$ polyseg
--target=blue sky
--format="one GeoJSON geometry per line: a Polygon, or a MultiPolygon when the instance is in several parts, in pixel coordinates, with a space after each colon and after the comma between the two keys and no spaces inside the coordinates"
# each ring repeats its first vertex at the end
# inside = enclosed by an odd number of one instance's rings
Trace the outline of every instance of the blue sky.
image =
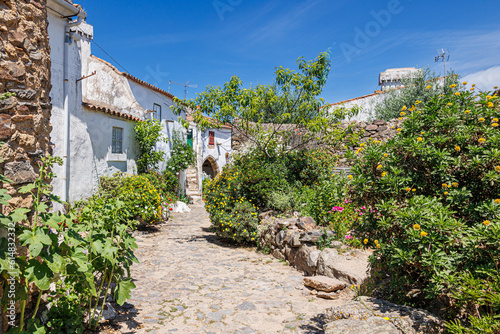
{"type": "MultiPolygon", "coordinates": [[[[443,63],[434,64],[436,49],[447,48],[451,54],[448,66],[463,77],[473,81],[484,90],[500,84],[500,1],[478,1],[392,0],[375,1],[359,0],[315,0],[301,1],[285,0],[251,1],[247,0],[133,1],[100,1],[80,0],[88,15],[87,22],[94,26],[94,39],[101,46],[131,74],[168,91],[168,80],[180,83],[190,82],[199,86],[188,90],[188,98],[192,98],[208,85],[221,86],[234,75],[239,75],[246,87],[260,83],[269,85],[273,82],[275,66],[281,66],[296,69],[296,59],[301,56],[312,60],[320,52],[330,49],[332,53],[332,70],[322,96],[326,102],[332,103],[371,93],[378,88],[378,74],[388,68],[401,67],[429,67],[440,75],[443,71],[443,63]]],[[[123,70],[94,44],[91,52],[123,70]]],[[[170,92],[180,97],[185,93],[182,87],[172,85],[170,92]]]]}

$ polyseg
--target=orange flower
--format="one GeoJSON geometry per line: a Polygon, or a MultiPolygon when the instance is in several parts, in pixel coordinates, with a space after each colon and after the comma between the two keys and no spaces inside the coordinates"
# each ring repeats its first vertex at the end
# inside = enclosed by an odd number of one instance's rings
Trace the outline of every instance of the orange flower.
{"type": "Polygon", "coordinates": [[[421,237],[424,237],[428,235],[429,234],[424,231],[421,231],[420,234],[421,237]]]}
{"type": "Polygon", "coordinates": [[[418,224],[414,224],[413,227],[413,229],[417,231],[420,230],[421,226],[418,224]]]}

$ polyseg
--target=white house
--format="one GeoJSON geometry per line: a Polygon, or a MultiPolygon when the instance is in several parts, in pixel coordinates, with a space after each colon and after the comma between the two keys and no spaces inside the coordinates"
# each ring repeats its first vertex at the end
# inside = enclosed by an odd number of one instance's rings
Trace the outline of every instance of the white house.
{"type": "MultiPolygon", "coordinates": [[[[52,127],[51,140],[54,145],[53,154],[63,158],[64,164],[53,168],[57,176],[52,183],[55,194],[61,196],[63,200],[73,201],[90,196],[97,189],[100,177],[119,171],[131,174],[136,173],[137,167],[135,161],[139,153],[133,129],[137,121],[152,117],[160,119],[163,126],[163,133],[170,138],[175,129],[183,129],[169,107],[174,103],[172,95],[127,73],[121,72],[107,62],[91,55],[91,41],[93,34],[93,27],[85,22],[86,14],[79,6],[63,0],[48,0],[49,40],[51,51],[51,77],[52,89],[50,94],[53,107],[51,119],[52,127]]],[[[157,146],[169,155],[170,147],[164,143],[157,146]]],[[[181,175],[181,183],[185,185],[185,175],[181,175]]]]}

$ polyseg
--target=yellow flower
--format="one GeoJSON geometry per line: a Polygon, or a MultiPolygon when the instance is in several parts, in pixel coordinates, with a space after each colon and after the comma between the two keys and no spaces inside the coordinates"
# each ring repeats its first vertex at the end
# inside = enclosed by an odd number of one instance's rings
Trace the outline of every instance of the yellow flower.
{"type": "Polygon", "coordinates": [[[361,143],[360,146],[360,147],[364,147],[365,145],[365,143],[361,143]]]}
{"type": "Polygon", "coordinates": [[[406,114],[406,113],[402,111],[401,113],[400,111],[400,116],[405,116],[406,114]]]}
{"type": "Polygon", "coordinates": [[[464,113],[466,114],[468,114],[472,111],[468,110],[465,110],[464,113]]]}
{"type": "Polygon", "coordinates": [[[386,153],[385,152],[383,156],[385,157],[388,157],[388,154],[386,153]]]}
{"type": "Polygon", "coordinates": [[[426,88],[427,90],[433,87],[430,85],[426,86],[426,88]]]}
{"type": "Polygon", "coordinates": [[[498,118],[494,118],[493,117],[492,122],[499,122],[499,119],[498,118]]]}
{"type": "Polygon", "coordinates": [[[420,100],[416,100],[415,103],[415,105],[417,105],[423,102],[420,100]]]}
{"type": "Polygon", "coordinates": [[[449,194],[448,193],[446,190],[444,193],[445,196],[449,194]]]}
{"type": "Polygon", "coordinates": [[[399,117],[398,120],[401,121],[404,119],[401,117],[399,117]]]}
{"type": "Polygon", "coordinates": [[[455,96],[460,96],[460,92],[455,92],[455,94],[454,92],[455,96]]]}
{"type": "Polygon", "coordinates": [[[458,183],[457,182],[453,182],[452,185],[454,187],[458,187],[458,183]]]}
{"type": "Polygon", "coordinates": [[[399,132],[401,131],[401,128],[397,128],[396,131],[399,132]]]}
{"type": "Polygon", "coordinates": [[[459,152],[461,149],[459,146],[455,145],[454,150],[455,148],[455,151],[459,152]]]}
{"type": "Polygon", "coordinates": [[[422,142],[423,140],[423,138],[422,137],[418,137],[417,140],[417,141],[422,142]]]}
{"type": "Polygon", "coordinates": [[[486,141],[487,140],[483,138],[479,138],[478,141],[480,143],[482,143],[486,141]]]}
{"type": "Polygon", "coordinates": [[[472,84],[472,87],[475,87],[476,85],[477,84],[472,84]]]}
{"type": "Polygon", "coordinates": [[[475,90],[475,87],[471,87],[470,89],[471,91],[475,90]]]}
{"type": "Polygon", "coordinates": [[[416,192],[416,189],[414,188],[413,187],[412,192],[416,192]]]}
{"type": "Polygon", "coordinates": [[[495,166],[495,170],[496,172],[500,172],[500,166],[495,166]]]}
{"type": "Polygon", "coordinates": [[[410,193],[411,189],[410,187],[406,187],[405,189],[408,193],[409,191],[410,193]]]}
{"type": "Polygon", "coordinates": [[[421,134],[422,135],[424,135],[426,133],[422,131],[421,134]]]}
{"type": "Polygon", "coordinates": [[[448,87],[453,88],[454,88],[458,85],[455,84],[453,84],[448,87]]]}
{"type": "Polygon", "coordinates": [[[495,123],[490,124],[493,126],[491,127],[498,127],[498,123],[495,122],[495,123]]]}
{"type": "Polygon", "coordinates": [[[489,220],[485,220],[484,222],[483,220],[483,224],[486,226],[490,225],[490,221],[489,220]]]}
{"type": "Polygon", "coordinates": [[[464,80],[463,85],[467,85],[467,82],[465,81],[464,80]]]}
{"type": "Polygon", "coordinates": [[[418,224],[414,224],[413,227],[413,229],[417,231],[420,230],[421,226],[418,224]]]}
{"type": "Polygon", "coordinates": [[[386,317],[383,317],[384,320],[390,321],[390,318],[386,317]]]}
{"type": "Polygon", "coordinates": [[[383,171],[385,172],[382,172],[381,176],[384,177],[387,175],[387,172],[383,171]]]}
{"type": "Polygon", "coordinates": [[[447,188],[448,186],[448,184],[447,183],[443,183],[442,186],[443,188],[447,188]]]}
{"type": "Polygon", "coordinates": [[[494,106],[493,102],[488,102],[487,107],[489,108],[493,108],[494,106]]]}
{"type": "Polygon", "coordinates": [[[363,241],[364,244],[366,245],[368,243],[368,239],[365,238],[363,241]]]}
{"type": "Polygon", "coordinates": [[[376,167],[378,170],[383,168],[384,167],[380,164],[376,167]]]}
{"type": "Polygon", "coordinates": [[[447,103],[447,106],[452,106],[452,103],[447,103]]]}
{"type": "Polygon", "coordinates": [[[374,243],[377,244],[379,243],[378,240],[374,240],[374,243]]]}
{"type": "Polygon", "coordinates": [[[420,234],[421,237],[424,237],[428,235],[429,234],[424,231],[421,231],[420,234]]]}
{"type": "Polygon", "coordinates": [[[354,177],[351,175],[349,175],[348,178],[350,180],[354,177]]]}
{"type": "Polygon", "coordinates": [[[404,111],[405,110],[407,110],[407,106],[405,105],[400,109],[404,111]]]}

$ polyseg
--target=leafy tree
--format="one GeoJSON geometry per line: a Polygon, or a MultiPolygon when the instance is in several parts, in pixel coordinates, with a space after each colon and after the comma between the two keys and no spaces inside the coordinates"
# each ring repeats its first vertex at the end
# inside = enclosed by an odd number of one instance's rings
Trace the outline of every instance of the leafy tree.
{"type": "Polygon", "coordinates": [[[162,128],[160,121],[153,119],[149,119],[143,122],[138,122],[134,128],[136,139],[139,145],[140,154],[137,160],[138,172],[141,173],[145,173],[152,170],[157,170],[159,162],[164,161],[164,152],[160,151],[156,151],[156,144],[159,142],[166,142],[167,138],[163,136],[160,132],[162,128]]]}
{"type": "Polygon", "coordinates": [[[390,120],[399,117],[402,108],[406,105],[409,109],[416,101],[421,101],[421,103],[428,103],[432,98],[441,94],[448,94],[451,92],[450,85],[458,85],[459,76],[450,71],[446,78],[446,83],[428,68],[419,70],[415,76],[402,79],[403,88],[397,88],[385,94],[389,95],[374,106],[374,116],[378,119],[390,120]]]}
{"type": "Polygon", "coordinates": [[[332,125],[343,119],[350,110],[339,109],[332,112],[326,108],[322,108],[324,102],[322,98],[318,98],[327,79],[330,69],[330,58],[328,53],[324,52],[319,54],[314,61],[307,61],[302,57],[297,60],[299,71],[295,71],[278,66],[275,71],[275,83],[271,85],[264,85],[260,84],[251,88],[242,88],[242,80],[234,75],[222,88],[209,86],[205,91],[192,100],[186,101],[177,100],[177,107],[173,110],[178,114],[186,107],[192,109],[195,122],[202,128],[217,127],[225,123],[231,124],[234,132],[239,133],[243,136],[268,157],[296,149],[302,148],[311,143],[334,145],[340,143],[341,130],[335,131],[332,125]]]}
{"type": "Polygon", "coordinates": [[[196,153],[192,147],[188,145],[185,138],[183,134],[177,131],[173,134],[172,142],[173,144],[169,160],[167,161],[167,165],[166,169],[174,175],[179,172],[188,168],[188,167],[196,162],[196,153]]]}

